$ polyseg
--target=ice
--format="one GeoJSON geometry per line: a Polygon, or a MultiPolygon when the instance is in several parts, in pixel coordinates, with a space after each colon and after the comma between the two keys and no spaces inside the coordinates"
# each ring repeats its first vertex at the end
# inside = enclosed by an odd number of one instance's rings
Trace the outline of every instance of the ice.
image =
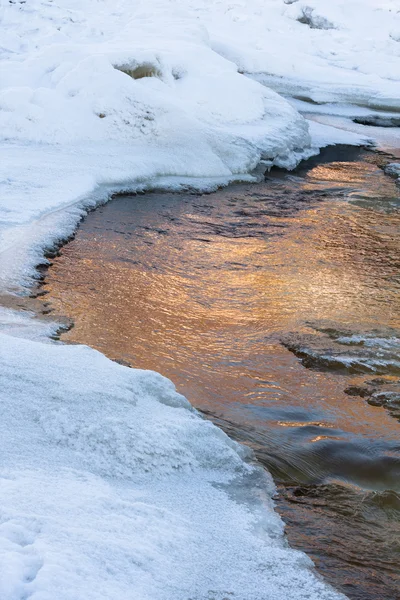
{"type": "Polygon", "coordinates": [[[368,146],[373,144],[373,139],[360,132],[360,133],[353,131],[348,120],[342,120],[339,127],[337,121],[332,125],[332,118],[327,119],[315,117],[314,115],[309,117],[309,132],[312,140],[312,144],[320,148],[332,145],[339,144],[359,146],[361,145],[368,146]]]}
{"type": "Polygon", "coordinates": [[[326,331],[327,337],[320,337],[306,336],[299,340],[289,338],[285,343],[286,347],[302,360],[304,366],[317,369],[323,369],[346,370],[353,373],[367,373],[380,375],[400,373],[400,358],[399,354],[400,340],[396,334],[386,334],[374,332],[363,334],[350,334],[346,333],[338,334],[326,331]],[[343,346],[347,347],[345,351],[343,346]]]}
{"type": "Polygon", "coordinates": [[[379,149],[390,152],[398,153],[400,146],[400,117],[399,112],[387,111],[381,111],[361,106],[338,103],[313,104],[302,100],[290,98],[290,104],[302,113],[309,122],[309,130],[312,140],[312,145],[321,147],[331,144],[341,144],[374,146],[379,149]]]}
{"type": "Polygon", "coordinates": [[[54,321],[46,320],[39,318],[31,311],[19,311],[0,307],[0,332],[17,337],[24,338],[28,338],[32,340],[41,341],[45,343],[49,343],[51,339],[57,336],[60,330],[64,328],[62,324],[54,321]]]}
{"type": "MultiPolygon", "coordinates": [[[[235,1],[189,0],[183,4],[174,0],[129,1],[65,0],[4,3],[1,8],[2,38],[0,57],[0,287],[10,289],[29,282],[46,245],[52,245],[70,231],[88,206],[106,200],[111,192],[156,186],[189,185],[212,188],[236,179],[248,178],[262,159],[265,165],[289,168],[331,143],[360,144],[379,142],[382,128],[363,127],[332,110],[332,103],[359,105],[380,111],[398,110],[400,93],[400,16],[396,0],[343,2],[263,0],[235,1]],[[311,108],[319,104],[311,119],[309,136],[307,121],[270,87],[279,92],[305,99],[311,108]],[[65,215],[54,216],[61,209],[65,215]]],[[[386,132],[386,142],[379,147],[398,147],[398,131],[386,132]]]]}
{"type": "Polygon", "coordinates": [[[310,120],[310,132],[314,144],[326,145],[330,143],[334,140],[336,135],[338,140],[343,140],[334,143],[345,143],[355,145],[372,145],[381,150],[397,154],[400,146],[400,127],[365,126],[347,117],[336,115],[318,114],[314,113],[306,115],[310,120]],[[319,134],[321,126],[323,129],[324,134],[321,139],[315,136],[319,134]]]}
{"type": "MultiPolygon", "coordinates": [[[[400,91],[400,16],[397,0],[306,0],[99,0],[16,0],[0,4],[0,291],[21,294],[30,288],[43,252],[70,236],[87,210],[105,201],[115,192],[155,189],[200,189],[209,191],[233,181],[257,179],[259,165],[291,168],[329,143],[396,145],[397,131],[389,129],[383,142],[380,127],[367,127],[352,120],[377,115],[382,120],[398,115],[400,91]]],[[[283,536],[283,524],[272,508],[272,478],[247,462],[248,453],[199,415],[168,381],[156,374],[124,368],[85,346],[64,346],[51,340],[60,324],[42,321],[31,314],[2,309],[0,316],[1,485],[0,490],[0,597],[5,600],[120,600],[225,600],[335,599],[342,597],[317,578],[304,554],[289,549],[283,536]]]]}
{"type": "Polygon", "coordinates": [[[397,178],[398,183],[400,184],[400,163],[391,163],[386,166],[385,171],[388,174],[392,176],[397,178]]]}
{"type": "Polygon", "coordinates": [[[84,346],[69,346],[30,341],[0,333],[0,353],[2,432],[0,442],[2,458],[0,496],[0,553],[2,560],[0,595],[6,600],[25,598],[72,600],[84,599],[186,600],[190,598],[205,600],[234,597],[240,600],[277,600],[292,599],[339,600],[340,596],[319,580],[310,569],[311,561],[304,555],[288,548],[282,536],[283,523],[273,510],[269,496],[274,488],[270,476],[245,461],[246,451],[209,422],[200,417],[167,379],[153,372],[129,369],[84,346]]]}

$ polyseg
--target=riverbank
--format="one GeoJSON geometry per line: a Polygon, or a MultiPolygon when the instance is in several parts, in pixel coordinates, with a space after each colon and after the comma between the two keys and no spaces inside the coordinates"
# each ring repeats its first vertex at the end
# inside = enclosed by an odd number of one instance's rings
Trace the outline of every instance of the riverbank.
{"type": "Polygon", "coordinates": [[[73,343],[88,343],[123,364],[156,370],[171,378],[192,403],[232,437],[250,446],[278,483],[277,507],[287,524],[290,543],[309,553],[326,579],[354,599],[393,600],[397,593],[399,522],[399,424],[384,409],[371,406],[363,394],[347,394],[347,388],[380,378],[380,390],[389,383],[394,394],[399,386],[394,364],[396,333],[399,329],[396,233],[398,226],[399,193],[395,183],[382,170],[392,156],[338,147],[301,166],[294,174],[270,173],[265,183],[233,186],[210,195],[158,194],[120,197],[88,216],[74,240],[60,251],[40,288],[48,312],[73,319],[74,327],[61,339],[73,343]],[[342,349],[343,364],[353,355],[353,372],[333,362],[308,370],[285,348],[289,342],[311,346],[317,355],[335,353],[335,339],[343,335],[348,334],[342,349]],[[360,343],[361,335],[380,330],[373,354],[360,343]],[[375,363],[387,357],[385,373],[375,363]],[[358,336],[357,346],[351,346],[351,336],[358,336]],[[357,372],[355,355],[363,368],[357,372]]]}
{"type": "Polygon", "coordinates": [[[0,311],[0,401],[2,409],[2,469],[0,542],[7,578],[0,580],[1,598],[56,597],[61,600],[133,598],[137,600],[223,600],[234,595],[238,600],[293,598],[337,599],[339,595],[319,580],[306,556],[287,547],[282,524],[271,503],[272,481],[249,461],[245,451],[197,413],[166,379],[113,363],[89,348],[62,345],[53,339],[59,325],[10,308],[22,306],[56,248],[72,234],[86,212],[107,202],[114,193],[157,191],[209,192],[234,181],[255,182],[272,166],[291,169],[329,144],[380,144],[377,129],[353,121],[394,124],[400,93],[396,0],[342,2],[266,0],[227,2],[151,0],[147,2],[126,0],[17,0],[0,6],[3,37],[0,52],[0,294],[8,306],[0,311]],[[298,101],[314,107],[308,121],[299,113],[298,101]]]}

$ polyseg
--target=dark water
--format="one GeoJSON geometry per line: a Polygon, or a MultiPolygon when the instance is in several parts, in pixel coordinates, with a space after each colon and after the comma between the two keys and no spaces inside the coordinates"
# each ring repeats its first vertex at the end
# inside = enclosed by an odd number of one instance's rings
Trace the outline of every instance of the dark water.
{"type": "Polygon", "coordinates": [[[399,190],[377,165],[386,162],[383,155],[336,150],[336,155],[325,154],[324,160],[309,162],[294,174],[274,173],[258,185],[236,185],[209,195],[152,194],[120,197],[91,213],[48,271],[43,290],[54,313],[72,318],[76,326],[63,336],[64,341],[87,343],[115,359],[137,367],[154,369],[170,377],[191,402],[235,438],[253,447],[260,461],[272,472],[278,487],[277,508],[285,520],[290,544],[308,552],[325,578],[355,600],[395,600],[400,598],[400,305],[399,190]]]}

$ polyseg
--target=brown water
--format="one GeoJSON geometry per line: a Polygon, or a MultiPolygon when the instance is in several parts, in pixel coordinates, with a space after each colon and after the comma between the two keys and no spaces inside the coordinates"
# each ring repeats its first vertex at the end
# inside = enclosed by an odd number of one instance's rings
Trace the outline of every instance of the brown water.
{"type": "Polygon", "coordinates": [[[400,598],[400,422],[399,373],[400,303],[399,190],[377,165],[384,156],[336,150],[336,156],[309,162],[294,174],[275,173],[258,185],[239,184],[210,195],[162,193],[119,197],[87,216],[73,241],[65,246],[48,271],[42,291],[54,313],[72,318],[75,325],[62,340],[89,344],[113,358],[137,367],[157,370],[171,379],[190,401],[231,435],[253,447],[262,463],[270,469],[278,486],[277,507],[286,522],[290,543],[310,554],[323,576],[354,600],[395,600],[400,598]]]}

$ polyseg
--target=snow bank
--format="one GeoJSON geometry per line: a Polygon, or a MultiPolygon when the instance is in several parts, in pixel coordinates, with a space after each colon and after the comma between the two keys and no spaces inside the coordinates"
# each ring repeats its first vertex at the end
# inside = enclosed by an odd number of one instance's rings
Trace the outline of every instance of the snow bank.
{"type": "MultiPolygon", "coordinates": [[[[18,291],[29,283],[44,249],[70,234],[87,209],[103,202],[115,191],[192,187],[210,190],[236,179],[251,179],[258,164],[290,168],[328,143],[363,143],[366,139],[361,130],[349,131],[332,123],[311,123],[312,141],[306,119],[275,91],[317,102],[349,102],[376,108],[399,109],[399,15],[395,0],[377,1],[269,0],[24,0],[1,3],[0,94],[0,290],[18,291]]],[[[88,348],[37,342],[54,333],[56,325],[42,325],[32,316],[3,310],[0,315],[0,402],[2,419],[0,489],[0,597],[5,600],[94,600],[128,598],[136,600],[284,600],[332,600],[340,598],[311,572],[309,559],[285,546],[282,522],[274,512],[270,498],[273,488],[270,477],[245,462],[245,451],[197,414],[169,382],[157,374],[123,368],[88,348]]]]}
{"type": "Polygon", "coordinates": [[[24,2],[17,0],[0,6],[2,37],[0,54],[0,286],[9,288],[28,281],[45,245],[52,243],[73,227],[87,205],[106,200],[111,191],[163,185],[215,186],[248,176],[261,161],[292,169],[300,160],[318,151],[315,147],[333,143],[363,143],[372,137],[360,131],[345,131],[348,124],[312,124],[310,139],[307,122],[282,98],[265,86],[315,102],[346,102],[399,109],[400,85],[400,14],[396,0],[341,1],[303,0],[217,0],[150,0],[30,0],[24,2]],[[69,216],[55,218],[54,212],[68,208],[69,216]]]}
{"type": "Polygon", "coordinates": [[[343,102],[387,109],[399,109],[400,87],[400,13],[398,0],[260,0],[253,0],[249,2],[234,2],[228,6],[224,1],[214,3],[214,13],[229,15],[229,26],[220,28],[220,18],[213,13],[211,31],[214,47],[237,64],[243,72],[251,74],[258,80],[280,92],[292,96],[296,95],[318,103],[331,102],[343,102]]]}
{"type": "Polygon", "coordinates": [[[0,554],[1,558],[0,595],[4,600],[28,598],[39,600],[119,599],[152,600],[222,600],[228,596],[243,600],[301,600],[339,600],[342,596],[329,589],[309,569],[311,562],[303,554],[289,549],[283,540],[281,519],[273,512],[269,495],[274,488],[270,477],[243,461],[245,450],[196,413],[168,380],[155,373],[130,369],[109,361],[101,354],[86,347],[32,342],[0,333],[0,403],[2,417],[0,491],[0,554]]]}
{"type": "Polygon", "coordinates": [[[246,177],[262,160],[292,169],[302,157],[311,155],[307,123],[289,104],[274,92],[239,74],[237,66],[214,51],[207,31],[194,6],[183,8],[173,2],[133,3],[129,1],[61,0],[54,2],[31,0],[3,4],[1,16],[3,37],[0,55],[0,136],[2,140],[0,170],[0,269],[3,287],[12,279],[17,282],[32,274],[32,266],[51,236],[57,238],[53,224],[45,228],[43,217],[74,203],[82,208],[96,190],[98,201],[106,199],[110,189],[134,189],[163,183],[166,176],[193,185],[215,186],[246,177]],[[10,254],[17,253],[25,267],[10,262],[10,254]],[[21,236],[25,241],[25,250],[21,246],[21,236]],[[33,225],[34,239],[29,237],[33,225]]]}
{"type": "MultiPolygon", "coordinates": [[[[309,132],[314,146],[321,147],[332,144],[371,145],[386,152],[398,155],[400,147],[400,113],[393,111],[380,111],[366,107],[341,103],[312,104],[306,101],[292,98],[289,102],[306,117],[309,123],[309,132]]],[[[400,109],[400,97],[398,103],[400,109]]]]}

